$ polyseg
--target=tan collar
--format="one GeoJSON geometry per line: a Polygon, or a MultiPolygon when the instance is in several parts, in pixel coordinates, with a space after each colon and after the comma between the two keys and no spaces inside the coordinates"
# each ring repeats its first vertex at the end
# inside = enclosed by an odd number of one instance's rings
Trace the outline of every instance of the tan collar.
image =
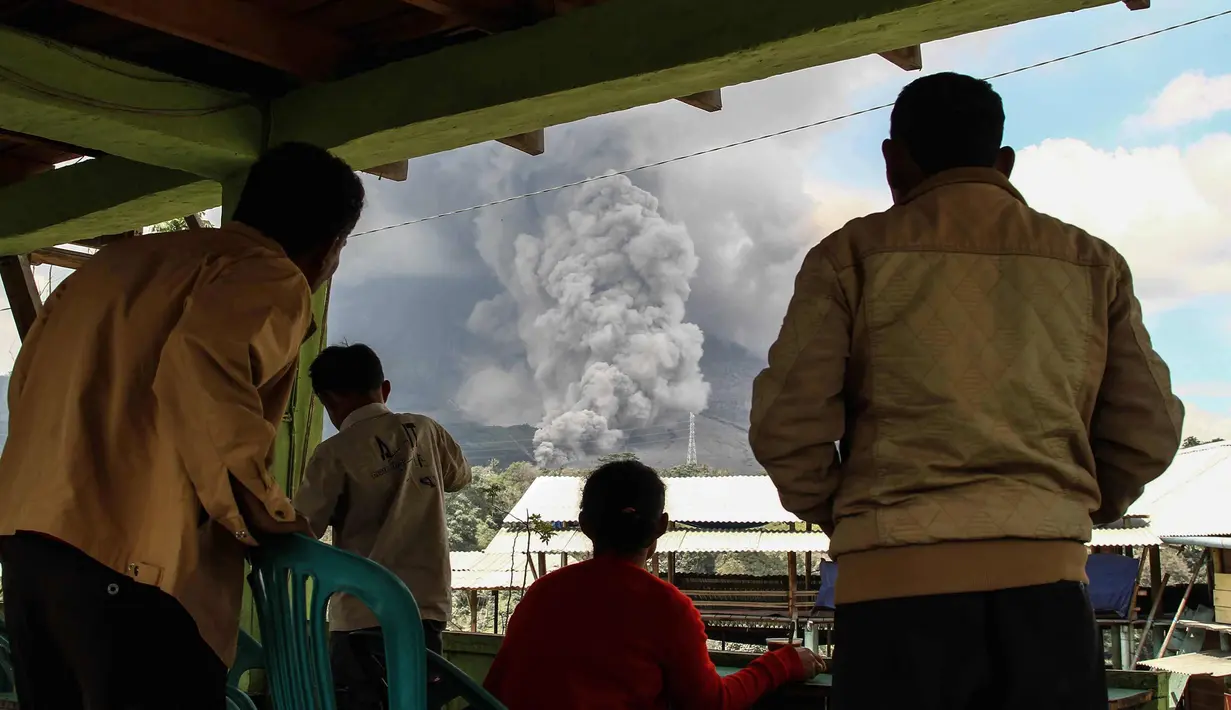
{"type": "Polygon", "coordinates": [[[939,173],[929,178],[908,193],[903,203],[908,203],[926,193],[941,187],[964,183],[980,183],[994,185],[1001,188],[1025,205],[1026,200],[1002,173],[992,168],[956,168],[939,173]]]}
{"type": "Polygon", "coordinates": [[[389,413],[391,410],[383,403],[376,402],[359,407],[351,412],[341,423],[339,427],[339,431],[345,430],[356,423],[370,419],[389,413]]]}

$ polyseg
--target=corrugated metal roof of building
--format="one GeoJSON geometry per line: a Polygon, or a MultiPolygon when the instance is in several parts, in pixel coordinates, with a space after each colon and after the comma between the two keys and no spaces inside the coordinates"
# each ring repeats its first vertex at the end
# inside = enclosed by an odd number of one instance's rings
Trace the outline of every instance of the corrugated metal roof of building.
{"type": "Polygon", "coordinates": [[[1200,675],[1209,675],[1215,677],[1222,677],[1231,676],[1231,652],[1219,651],[1205,651],[1203,652],[1184,654],[1156,659],[1150,659],[1139,661],[1143,665],[1153,669],[1193,676],[1200,675]]]}
{"type": "MultiPolygon", "coordinates": [[[[826,552],[830,541],[827,536],[818,532],[715,531],[671,530],[658,540],[657,550],[662,553],[673,552],[826,552]]],[[[536,536],[530,539],[529,551],[534,555],[540,552],[552,554],[564,553],[583,554],[593,551],[590,542],[580,531],[568,530],[557,533],[546,544],[536,536]]],[[[511,554],[525,554],[527,547],[526,533],[515,534],[508,531],[500,531],[486,549],[486,553],[506,558],[511,554]]]]}
{"type": "Polygon", "coordinates": [[[1095,528],[1092,532],[1092,539],[1089,545],[1099,547],[1111,547],[1116,546],[1139,547],[1159,546],[1163,543],[1150,527],[1135,527],[1131,528],[1095,528]]]}
{"type": "Polygon", "coordinates": [[[468,570],[472,568],[485,553],[482,551],[450,551],[450,565],[452,571],[468,570]]]}
{"type": "MultiPolygon", "coordinates": [[[[521,589],[523,584],[527,586],[534,581],[535,576],[531,567],[532,563],[523,552],[518,554],[483,552],[476,558],[467,559],[470,569],[453,570],[451,574],[451,587],[455,590],[492,590],[521,589]]],[[[547,567],[549,572],[560,567],[559,560],[548,558],[547,567]]],[[[454,560],[451,553],[451,566],[454,560]]]]}
{"type": "MultiPolygon", "coordinates": [[[[799,521],[797,517],[782,508],[777,491],[768,476],[723,476],[719,477],[684,477],[664,479],[667,489],[666,509],[672,519],[682,522],[740,523],[757,524],[799,521]]],[[[585,479],[580,477],[547,476],[537,478],[505,519],[506,523],[523,520],[529,515],[537,514],[544,520],[554,522],[576,522],[578,514],[582,487],[585,479]]]]}
{"type": "Polygon", "coordinates": [[[1181,450],[1164,474],[1146,486],[1144,493],[1127,512],[1133,516],[1148,516],[1151,530],[1160,537],[1191,537],[1225,535],[1231,534],[1231,515],[1226,514],[1231,505],[1231,442],[1220,442],[1181,450]]]}

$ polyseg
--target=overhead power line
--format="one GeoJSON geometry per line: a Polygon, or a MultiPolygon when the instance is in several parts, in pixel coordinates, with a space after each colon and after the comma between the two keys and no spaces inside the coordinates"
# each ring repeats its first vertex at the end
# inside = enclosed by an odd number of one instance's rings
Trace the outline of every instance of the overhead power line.
{"type": "MultiPolygon", "coordinates": [[[[357,232],[351,236],[363,236],[475,211],[567,189],[615,177],[634,173],[806,130],[831,124],[891,108],[894,103],[885,103],[729,143],[636,166],[483,203],[357,232]]],[[[983,78],[989,81],[1018,74],[1167,33],[1231,15],[1231,9],[1202,17],[1053,58],[994,74],[983,78]]]]}

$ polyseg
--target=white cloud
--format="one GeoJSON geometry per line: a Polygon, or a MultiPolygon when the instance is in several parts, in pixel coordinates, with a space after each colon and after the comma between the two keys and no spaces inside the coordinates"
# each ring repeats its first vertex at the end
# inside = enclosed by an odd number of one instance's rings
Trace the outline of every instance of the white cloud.
{"type": "Polygon", "coordinates": [[[1186,405],[1185,420],[1183,426],[1183,437],[1193,436],[1203,441],[1215,438],[1231,439],[1231,416],[1207,411],[1202,409],[1186,405]]]}
{"type": "Polygon", "coordinates": [[[1231,381],[1210,381],[1175,385],[1176,394],[1182,397],[1225,398],[1231,398],[1231,381]]]}
{"type": "Polygon", "coordinates": [[[1133,270],[1137,291],[1147,309],[1160,310],[1200,295],[1231,292],[1231,242],[1228,226],[1231,222],[1231,134],[1214,133],[1185,148],[1169,145],[1128,150],[1102,151],[1076,139],[1055,139],[1021,150],[1014,181],[1033,207],[1083,228],[1119,248],[1133,270]]]}
{"type": "Polygon", "coordinates": [[[1145,113],[1128,119],[1127,124],[1130,128],[1160,129],[1173,128],[1208,119],[1221,112],[1231,110],[1231,73],[1208,78],[1202,71],[1184,73],[1170,82],[1153,100],[1145,113]]]}

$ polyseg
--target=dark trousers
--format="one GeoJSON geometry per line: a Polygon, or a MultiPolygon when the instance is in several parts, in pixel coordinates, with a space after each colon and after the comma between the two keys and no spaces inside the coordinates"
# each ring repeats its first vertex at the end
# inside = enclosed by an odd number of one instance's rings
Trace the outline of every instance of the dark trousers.
{"type": "Polygon", "coordinates": [[[75,548],[43,536],[23,533],[0,539],[6,624],[12,646],[17,695],[22,710],[162,710],[171,706],[188,710],[218,710],[225,707],[226,667],[202,639],[192,618],[175,599],[155,587],[140,584],[107,568],[75,548]]]}
{"type": "MultiPolygon", "coordinates": [[[[384,641],[379,627],[348,632],[331,632],[330,637],[331,664],[337,698],[338,710],[384,710],[387,704],[386,667],[384,641]]],[[[422,620],[426,648],[439,654],[443,652],[443,621],[422,620]]],[[[429,707],[433,707],[430,696],[431,687],[429,685],[429,707]]]]}
{"type": "Polygon", "coordinates": [[[1102,644],[1085,586],[1074,581],[998,591],[917,597],[839,605],[835,611],[832,708],[836,710],[887,710],[908,707],[919,710],[1105,710],[1108,706],[1102,644]]]}

